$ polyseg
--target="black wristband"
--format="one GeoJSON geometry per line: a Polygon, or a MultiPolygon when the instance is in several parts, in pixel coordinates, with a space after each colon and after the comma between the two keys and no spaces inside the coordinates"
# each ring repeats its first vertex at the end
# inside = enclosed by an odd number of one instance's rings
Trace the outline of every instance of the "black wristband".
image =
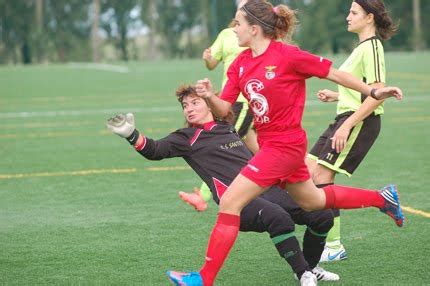
{"type": "Polygon", "coordinates": [[[125,139],[132,145],[134,145],[138,140],[140,134],[138,130],[136,129],[134,129],[133,133],[128,137],[125,139]]]}
{"type": "Polygon", "coordinates": [[[370,96],[376,100],[380,100],[376,97],[375,93],[377,89],[376,88],[372,88],[371,93],[370,91],[370,96]]]}

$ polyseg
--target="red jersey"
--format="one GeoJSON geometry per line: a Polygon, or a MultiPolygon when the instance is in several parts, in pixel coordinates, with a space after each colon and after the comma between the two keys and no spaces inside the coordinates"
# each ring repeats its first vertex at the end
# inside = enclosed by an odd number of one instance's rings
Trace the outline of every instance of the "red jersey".
{"type": "Polygon", "coordinates": [[[301,50],[297,47],[276,41],[272,41],[264,53],[253,58],[251,49],[244,50],[230,66],[227,73],[228,79],[222,93],[221,98],[233,104],[236,100],[240,92],[247,98],[254,115],[254,125],[260,135],[271,133],[288,133],[293,130],[302,129],[301,124],[304,109],[306,92],[305,80],[313,75],[323,79],[328,75],[332,62],[324,58],[301,50]]]}

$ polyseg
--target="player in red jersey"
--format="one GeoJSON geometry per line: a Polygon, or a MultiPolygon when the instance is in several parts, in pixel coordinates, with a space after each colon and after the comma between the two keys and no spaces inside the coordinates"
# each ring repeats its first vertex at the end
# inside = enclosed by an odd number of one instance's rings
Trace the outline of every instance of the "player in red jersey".
{"type": "Polygon", "coordinates": [[[390,185],[379,191],[369,190],[333,185],[317,188],[312,181],[304,161],[307,149],[307,139],[301,123],[305,102],[305,80],[313,76],[324,78],[379,100],[391,97],[402,98],[402,91],[395,87],[385,87],[376,90],[347,73],[339,71],[331,67],[331,61],[311,54],[291,45],[276,41],[291,32],[296,21],[294,12],[284,5],[273,7],[269,2],[258,0],[249,0],[235,15],[236,24],[235,28],[240,46],[250,47],[241,53],[231,65],[228,72],[228,81],[224,88],[220,98],[214,95],[211,82],[207,79],[198,81],[196,85],[197,94],[208,101],[213,112],[218,116],[225,116],[241,91],[247,99],[254,113],[254,125],[257,132],[260,149],[231,184],[221,199],[218,218],[210,237],[204,265],[199,272],[181,273],[172,271],[168,272],[170,279],[179,285],[212,285],[237,237],[240,221],[239,213],[253,199],[264,192],[269,186],[277,184],[286,188],[293,199],[305,210],[317,210],[326,208],[349,209],[374,206],[393,218],[398,226],[402,226],[404,219],[395,186],[390,185]]]}
{"type": "MultiPolygon", "coordinates": [[[[214,117],[205,100],[197,96],[194,86],[182,85],[176,91],[176,96],[182,107],[187,127],[179,129],[158,140],[153,139],[144,135],[135,129],[134,116],[130,114],[126,115],[120,114],[109,119],[107,125],[112,132],[124,138],[133,145],[138,153],[149,160],[160,160],[177,157],[182,157],[202,180],[209,186],[213,200],[218,204],[220,199],[236,176],[253,155],[230,124],[233,120],[233,112],[231,117],[220,120],[214,117]]],[[[240,232],[267,232],[281,257],[290,265],[296,277],[302,284],[311,279],[325,281],[336,281],[340,279],[339,275],[325,270],[317,265],[324,247],[326,234],[333,225],[333,214],[331,210],[321,210],[313,212],[306,212],[298,206],[284,190],[277,186],[272,186],[269,190],[248,204],[241,212],[240,232]],[[294,232],[294,223],[307,226],[303,239],[303,253],[294,232]]]]}

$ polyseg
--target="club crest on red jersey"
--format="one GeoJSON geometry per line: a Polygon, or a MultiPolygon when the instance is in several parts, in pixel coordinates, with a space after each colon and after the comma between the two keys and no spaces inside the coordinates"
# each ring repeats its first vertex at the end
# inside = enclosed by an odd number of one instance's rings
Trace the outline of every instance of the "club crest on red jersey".
{"type": "Polygon", "coordinates": [[[266,71],[265,75],[266,79],[270,80],[274,78],[276,74],[275,74],[274,70],[276,69],[276,66],[267,66],[265,67],[266,71]]]}

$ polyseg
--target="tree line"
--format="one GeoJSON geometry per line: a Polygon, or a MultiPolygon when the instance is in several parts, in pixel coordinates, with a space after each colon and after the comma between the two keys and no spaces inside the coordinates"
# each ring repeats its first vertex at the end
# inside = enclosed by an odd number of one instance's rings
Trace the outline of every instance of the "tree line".
{"type": "MultiPolygon", "coordinates": [[[[93,61],[140,60],[162,58],[186,58],[199,57],[203,49],[213,41],[219,31],[228,25],[234,16],[236,8],[234,0],[0,0],[0,64],[81,61],[93,61]]],[[[315,53],[334,53],[350,51],[356,37],[346,32],[346,18],[351,2],[346,0],[273,0],[274,4],[285,3],[298,12],[299,25],[293,40],[296,44],[315,53]]],[[[399,33],[385,45],[387,50],[423,50],[430,45],[430,30],[422,27],[430,27],[430,18],[421,16],[430,13],[430,0],[394,0],[385,1],[395,21],[399,23],[399,33]]]]}

